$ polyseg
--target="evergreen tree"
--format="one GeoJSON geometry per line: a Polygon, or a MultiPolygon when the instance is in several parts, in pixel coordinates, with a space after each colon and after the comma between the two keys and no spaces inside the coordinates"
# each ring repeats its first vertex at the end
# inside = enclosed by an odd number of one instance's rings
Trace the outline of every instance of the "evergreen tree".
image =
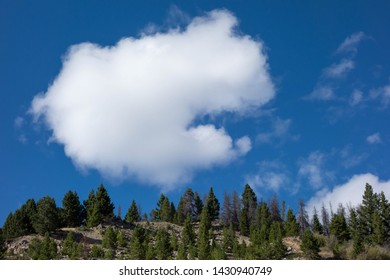
{"type": "Polygon", "coordinates": [[[135,227],[135,228],[132,235],[129,246],[130,246],[129,255],[130,259],[137,260],[141,260],[145,259],[145,250],[143,242],[145,237],[145,233],[143,229],[138,227],[135,227]]]}
{"type": "Polygon", "coordinates": [[[37,204],[37,211],[33,218],[33,226],[36,232],[43,235],[44,234],[50,232],[58,228],[59,223],[59,219],[58,210],[54,199],[48,196],[45,197],[40,199],[37,204]]]}
{"type": "Polygon", "coordinates": [[[194,195],[195,217],[195,221],[200,221],[201,217],[201,214],[204,206],[202,201],[197,191],[196,193],[195,191],[194,195]]]}
{"type": "Polygon", "coordinates": [[[323,228],[319,220],[318,214],[316,209],[314,206],[313,214],[314,212],[313,216],[312,225],[313,232],[321,234],[323,233],[323,228]]]}
{"type": "Polygon", "coordinates": [[[97,190],[96,193],[96,197],[95,202],[98,207],[99,211],[101,215],[102,219],[110,219],[114,217],[114,204],[112,203],[110,198],[105,188],[102,183],[97,190]]]}
{"type": "Polygon", "coordinates": [[[283,243],[282,234],[282,227],[280,222],[274,222],[271,224],[269,236],[270,254],[270,258],[268,259],[278,259],[276,260],[282,259],[285,255],[286,251],[286,247],[283,243]]]}
{"type": "Polygon", "coordinates": [[[272,223],[272,215],[270,211],[269,210],[267,203],[263,202],[261,202],[259,207],[257,207],[256,222],[256,226],[258,229],[262,229],[266,235],[268,235],[271,223],[272,223]]]}
{"type": "Polygon", "coordinates": [[[63,253],[61,254],[69,257],[67,258],[74,260],[80,258],[82,251],[82,245],[77,243],[75,240],[75,235],[73,232],[69,232],[67,235],[65,240],[64,240],[61,253],[63,253]]]}
{"type": "Polygon", "coordinates": [[[362,233],[359,222],[359,219],[357,215],[357,211],[353,208],[350,208],[349,211],[350,211],[349,216],[349,221],[348,225],[349,227],[349,231],[353,240],[353,256],[355,257],[359,255],[363,250],[364,249],[364,245],[362,233]]]}
{"type": "Polygon", "coordinates": [[[250,231],[249,230],[249,222],[246,214],[244,210],[245,209],[242,209],[240,215],[239,223],[240,233],[245,236],[248,236],[250,231]]]}
{"type": "Polygon", "coordinates": [[[34,238],[29,246],[28,250],[28,254],[31,259],[36,260],[46,260],[57,259],[58,257],[57,246],[55,242],[55,241],[50,238],[48,233],[46,233],[44,238],[42,241],[38,238],[34,238]]]}
{"type": "Polygon", "coordinates": [[[70,227],[80,227],[84,219],[83,214],[84,212],[78,196],[76,192],[68,191],[65,195],[62,201],[62,216],[65,226],[70,227]]]}
{"type": "Polygon", "coordinates": [[[104,255],[104,250],[100,247],[102,246],[97,245],[93,245],[91,249],[90,254],[89,254],[92,259],[103,259],[105,254],[104,255]]]}
{"type": "Polygon", "coordinates": [[[336,214],[334,214],[331,220],[330,225],[330,233],[336,236],[337,239],[342,242],[348,240],[350,236],[349,233],[347,223],[345,217],[345,210],[341,204],[336,214]]]}
{"type": "Polygon", "coordinates": [[[147,247],[147,249],[145,257],[146,260],[154,260],[156,257],[155,249],[154,248],[154,244],[150,243],[149,243],[147,247]]]}
{"type": "Polygon", "coordinates": [[[380,215],[383,222],[384,229],[385,235],[384,240],[385,238],[385,242],[389,242],[390,240],[390,204],[386,198],[384,192],[382,191],[379,195],[379,203],[380,215]]]}
{"type": "Polygon", "coordinates": [[[140,221],[140,215],[138,211],[138,208],[134,200],[135,199],[133,199],[131,204],[126,215],[125,216],[125,221],[132,223],[134,223],[140,221]]]}
{"type": "Polygon", "coordinates": [[[298,236],[299,234],[299,225],[290,207],[287,212],[287,216],[285,224],[285,232],[286,236],[298,236]]]}
{"type": "Polygon", "coordinates": [[[175,232],[173,230],[172,232],[170,242],[172,251],[177,251],[178,249],[178,245],[179,247],[177,236],[175,232]]]}
{"type": "Polygon", "coordinates": [[[174,220],[175,223],[181,225],[183,224],[186,218],[186,216],[184,214],[185,210],[184,209],[184,200],[182,196],[179,201],[177,209],[174,220]]]}
{"type": "Polygon", "coordinates": [[[178,248],[178,252],[177,259],[180,260],[187,260],[187,254],[184,242],[180,242],[178,248]]]}
{"type": "Polygon", "coordinates": [[[182,244],[183,242],[185,252],[188,253],[188,250],[190,246],[194,246],[195,244],[195,234],[193,226],[189,215],[187,215],[187,217],[184,223],[182,231],[182,244]]]}
{"type": "Polygon", "coordinates": [[[247,222],[249,224],[251,224],[255,222],[256,211],[257,203],[257,199],[255,194],[253,190],[249,185],[250,184],[246,184],[244,191],[242,195],[242,200],[241,200],[243,207],[242,211],[243,210],[246,216],[247,222]]]}
{"type": "Polygon", "coordinates": [[[85,211],[86,221],[88,227],[93,227],[91,226],[97,225],[100,219],[99,217],[93,217],[94,213],[95,200],[96,198],[94,190],[92,189],[89,194],[87,199],[83,201],[85,211]]]}
{"type": "Polygon", "coordinates": [[[374,226],[373,223],[374,219],[373,218],[375,210],[377,207],[377,196],[373,191],[373,189],[371,185],[367,183],[365,187],[365,190],[363,196],[362,204],[359,210],[359,214],[360,220],[362,226],[363,234],[367,241],[370,241],[370,237],[374,230],[374,226]]]}
{"type": "Polygon", "coordinates": [[[309,228],[306,228],[302,236],[302,239],[301,248],[305,256],[310,259],[318,259],[320,258],[318,254],[320,250],[319,242],[318,241],[310,230],[309,228]]]}
{"type": "Polygon", "coordinates": [[[380,215],[379,211],[376,209],[374,211],[372,224],[373,228],[373,231],[371,237],[371,242],[374,244],[378,245],[382,245],[385,243],[386,237],[385,226],[381,216],[380,215]]]}
{"type": "Polygon", "coordinates": [[[207,208],[204,208],[202,212],[201,221],[200,221],[198,237],[198,258],[201,260],[205,260],[210,259],[210,255],[211,251],[209,239],[209,231],[211,227],[211,221],[208,212],[207,208]]]}
{"type": "Polygon", "coordinates": [[[122,231],[120,229],[117,233],[117,243],[118,247],[125,248],[127,245],[127,241],[122,231]]]}
{"type": "Polygon", "coordinates": [[[211,186],[209,192],[207,199],[207,209],[209,217],[212,220],[210,221],[215,221],[219,216],[220,205],[218,200],[215,195],[211,186]]]}
{"type": "Polygon", "coordinates": [[[110,226],[106,228],[103,238],[102,243],[102,247],[108,249],[112,249],[110,250],[116,249],[117,245],[117,234],[115,230],[110,226]]]}
{"type": "Polygon", "coordinates": [[[156,256],[158,260],[167,260],[171,258],[172,254],[172,250],[170,242],[170,238],[168,232],[164,229],[161,228],[157,230],[156,241],[155,246],[156,252],[156,256]]]}
{"type": "Polygon", "coordinates": [[[33,217],[36,213],[36,205],[34,199],[30,199],[13,213],[9,214],[3,226],[3,234],[5,239],[8,239],[30,234],[35,233],[33,226],[33,217]]]}
{"type": "Polygon", "coordinates": [[[298,218],[297,218],[299,225],[300,230],[300,234],[303,234],[304,230],[309,227],[309,218],[307,212],[305,208],[305,204],[303,200],[301,198],[299,201],[298,207],[299,205],[298,212],[298,218]]]}

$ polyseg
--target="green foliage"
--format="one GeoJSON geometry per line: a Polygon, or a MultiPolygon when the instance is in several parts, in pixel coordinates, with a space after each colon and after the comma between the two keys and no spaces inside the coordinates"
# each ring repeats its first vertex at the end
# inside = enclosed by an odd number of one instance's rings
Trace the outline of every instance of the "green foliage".
{"type": "Polygon", "coordinates": [[[207,209],[209,217],[211,221],[214,221],[219,218],[219,214],[220,206],[219,202],[214,193],[212,187],[210,187],[210,190],[207,199],[207,209]]]}
{"type": "Polygon", "coordinates": [[[156,254],[156,258],[159,260],[166,260],[171,258],[172,254],[172,250],[170,242],[170,237],[168,233],[165,229],[164,229],[159,228],[157,232],[155,246],[156,254]]]}
{"type": "Polygon", "coordinates": [[[257,208],[256,219],[256,227],[265,231],[265,234],[268,235],[269,229],[272,221],[272,217],[267,204],[264,202],[262,202],[260,207],[257,208]]]}
{"type": "Polygon", "coordinates": [[[173,231],[171,235],[170,244],[171,242],[171,247],[173,251],[177,251],[178,249],[178,245],[179,247],[177,236],[174,231],[173,231]]]}
{"type": "Polygon", "coordinates": [[[145,236],[145,230],[139,227],[135,227],[135,228],[132,235],[129,246],[130,246],[129,251],[129,255],[130,259],[137,260],[143,260],[145,257],[145,248],[144,244],[145,236]]]}
{"type": "Polygon", "coordinates": [[[272,222],[281,222],[282,220],[281,214],[280,213],[279,204],[276,193],[274,193],[273,200],[272,198],[270,209],[270,218],[272,222]]]}
{"type": "Polygon", "coordinates": [[[312,225],[313,232],[321,234],[323,233],[323,227],[320,222],[319,219],[316,209],[314,207],[314,212],[313,216],[312,225]]]}
{"type": "Polygon", "coordinates": [[[305,256],[310,259],[318,259],[320,258],[318,254],[320,250],[319,242],[318,241],[310,230],[310,229],[306,228],[302,236],[302,239],[301,248],[305,256]]]}
{"type": "Polygon", "coordinates": [[[36,260],[47,260],[56,259],[58,258],[57,247],[55,241],[50,238],[48,233],[46,233],[44,238],[45,239],[41,240],[37,238],[34,238],[29,246],[28,250],[28,254],[31,259],[36,260]]]}
{"type": "Polygon", "coordinates": [[[186,260],[187,258],[187,254],[186,249],[184,243],[185,242],[180,242],[178,248],[178,252],[177,259],[180,260],[186,260]]]}
{"type": "Polygon", "coordinates": [[[305,204],[303,200],[301,199],[300,198],[298,205],[298,215],[297,219],[299,226],[299,230],[300,234],[303,234],[304,230],[309,227],[309,219],[308,214],[305,208],[305,204]]]}
{"type": "Polygon", "coordinates": [[[280,222],[273,222],[271,226],[269,235],[270,253],[270,258],[268,259],[282,259],[285,255],[286,251],[286,247],[283,243],[282,234],[282,226],[280,222]]]}
{"type": "Polygon", "coordinates": [[[377,200],[378,202],[377,196],[373,191],[373,189],[371,185],[367,183],[365,187],[365,190],[363,195],[362,204],[359,210],[360,221],[362,226],[362,230],[363,236],[364,236],[366,241],[370,242],[370,237],[374,230],[374,223],[373,225],[374,219],[374,214],[375,210],[377,207],[377,200]]]}
{"type": "Polygon", "coordinates": [[[194,196],[194,209],[195,211],[194,216],[194,220],[196,221],[200,221],[201,217],[201,215],[203,208],[204,207],[203,202],[200,197],[197,191],[196,193],[195,191],[194,196]]]}
{"type": "Polygon", "coordinates": [[[154,244],[150,243],[149,243],[147,247],[145,258],[147,260],[154,260],[156,257],[155,249],[154,248],[154,244]]]}
{"type": "Polygon", "coordinates": [[[68,258],[73,260],[78,259],[81,257],[82,251],[82,244],[77,244],[79,243],[75,242],[75,236],[73,232],[69,232],[67,235],[67,236],[63,243],[62,248],[62,252],[61,250],[62,255],[64,255],[68,256],[68,258]]]}
{"type": "Polygon", "coordinates": [[[224,251],[220,245],[221,244],[214,243],[216,244],[212,247],[210,257],[211,260],[226,260],[227,258],[226,252],[224,251]]]}
{"type": "Polygon", "coordinates": [[[65,226],[70,227],[80,227],[84,219],[84,211],[83,207],[80,202],[79,198],[76,192],[68,191],[65,195],[62,201],[62,218],[65,225],[65,226]]]}
{"type": "Polygon", "coordinates": [[[117,245],[117,234],[115,230],[110,226],[106,228],[103,238],[102,243],[102,247],[108,249],[116,249],[117,245]]]}
{"type": "Polygon", "coordinates": [[[298,236],[299,234],[299,226],[298,222],[297,222],[292,210],[289,208],[287,212],[287,216],[285,224],[285,232],[286,236],[298,236]]]}
{"type": "Polygon", "coordinates": [[[240,230],[242,234],[243,232],[245,236],[249,234],[249,225],[254,223],[255,222],[257,203],[257,199],[255,194],[253,190],[249,185],[250,184],[246,184],[243,192],[241,201],[243,206],[241,211],[240,218],[240,230]]]}
{"type": "Polygon", "coordinates": [[[34,199],[30,199],[13,213],[9,214],[3,226],[3,234],[5,239],[8,239],[30,234],[35,233],[33,226],[33,217],[36,213],[36,205],[34,199]]]}
{"type": "Polygon", "coordinates": [[[87,226],[92,227],[96,226],[102,222],[103,220],[110,219],[114,217],[114,206],[103,184],[101,184],[95,194],[93,190],[90,193],[87,200],[84,203],[87,215],[87,226]]]}
{"type": "Polygon", "coordinates": [[[211,248],[210,247],[210,238],[209,231],[211,228],[211,221],[208,213],[208,209],[204,208],[202,211],[201,221],[200,221],[198,237],[198,258],[201,260],[205,260],[210,259],[211,248]]]}
{"type": "Polygon", "coordinates": [[[347,224],[345,217],[344,208],[340,207],[337,213],[333,215],[332,219],[331,220],[329,228],[330,228],[330,233],[336,236],[338,240],[342,242],[343,241],[349,240],[350,236],[347,224]]]}
{"type": "Polygon", "coordinates": [[[103,259],[105,255],[104,251],[102,247],[98,245],[93,245],[90,252],[90,257],[93,259],[103,259]]]}
{"type": "Polygon", "coordinates": [[[117,243],[118,247],[119,247],[123,248],[127,246],[127,241],[122,231],[120,229],[117,233],[117,243]]]}
{"type": "Polygon", "coordinates": [[[36,209],[38,209],[33,217],[33,226],[36,232],[42,235],[46,233],[51,232],[56,229],[57,229],[60,223],[57,206],[54,199],[48,196],[42,198],[38,201],[36,209]]]}
{"type": "Polygon", "coordinates": [[[125,221],[132,223],[134,223],[140,221],[140,216],[137,205],[136,204],[134,200],[135,199],[133,199],[131,204],[126,215],[125,216],[125,221]]]}
{"type": "Polygon", "coordinates": [[[189,246],[194,246],[195,244],[195,234],[193,226],[189,215],[187,215],[187,217],[185,220],[182,231],[182,237],[181,237],[185,252],[188,253],[188,250],[189,246]]]}

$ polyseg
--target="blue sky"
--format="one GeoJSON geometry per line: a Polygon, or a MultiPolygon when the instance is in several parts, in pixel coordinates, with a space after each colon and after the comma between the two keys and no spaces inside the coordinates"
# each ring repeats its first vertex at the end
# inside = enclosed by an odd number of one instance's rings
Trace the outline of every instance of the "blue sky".
{"type": "Polygon", "coordinates": [[[153,208],[162,190],[176,203],[187,186],[202,194],[207,193],[211,184],[221,201],[224,191],[241,191],[247,181],[254,188],[259,198],[268,199],[275,193],[295,209],[299,198],[303,198],[311,208],[324,202],[356,204],[360,199],[365,182],[370,182],[378,192],[382,190],[390,197],[389,155],[390,131],[390,37],[388,32],[390,4],[386,1],[285,1],[185,1],[93,1],[0,1],[0,109],[1,113],[0,158],[0,223],[30,197],[37,199],[46,195],[54,196],[59,206],[66,191],[75,189],[83,201],[91,190],[103,182],[116,206],[121,206],[123,214],[133,198],[148,212],[153,208]]]}

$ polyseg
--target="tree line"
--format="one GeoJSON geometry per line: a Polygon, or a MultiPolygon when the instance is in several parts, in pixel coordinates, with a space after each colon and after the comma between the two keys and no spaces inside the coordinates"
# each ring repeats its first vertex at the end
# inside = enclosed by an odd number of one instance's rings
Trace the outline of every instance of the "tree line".
{"type": "Polygon", "coordinates": [[[232,194],[225,192],[222,205],[215,195],[212,187],[203,198],[189,187],[185,190],[176,207],[163,193],[149,215],[142,214],[139,207],[133,199],[123,219],[119,207],[117,216],[114,212],[114,205],[104,186],[100,185],[97,190],[92,190],[82,204],[77,193],[69,190],[62,199],[62,207],[57,207],[54,199],[48,196],[42,198],[36,202],[31,198],[13,213],[9,214],[0,232],[0,257],[4,257],[5,248],[4,241],[24,235],[35,234],[46,236],[42,239],[34,239],[30,246],[29,257],[35,259],[49,259],[64,255],[70,258],[117,258],[120,251],[122,258],[137,259],[281,259],[286,257],[286,248],[282,238],[291,237],[300,238],[304,258],[318,259],[320,248],[328,244],[335,258],[346,258],[345,253],[350,258],[361,258],[371,248],[390,244],[390,205],[383,192],[375,194],[371,185],[366,184],[361,203],[358,207],[345,207],[340,204],[335,212],[323,205],[319,213],[315,208],[310,219],[303,200],[299,200],[297,212],[287,208],[285,202],[279,203],[276,193],[269,201],[259,200],[251,187],[247,184],[240,196],[235,190],[232,194]],[[69,233],[62,245],[61,253],[57,249],[49,235],[61,227],[80,227],[91,228],[103,223],[113,220],[123,221],[135,225],[131,235],[126,237],[120,229],[109,226],[104,229],[102,245],[93,245],[86,256],[82,243],[77,241],[73,233],[69,233]],[[161,227],[153,232],[138,224],[141,220],[147,223],[165,222],[180,226],[180,232],[176,232],[170,228],[161,227]],[[221,238],[215,233],[219,230],[223,232],[221,238]]]}

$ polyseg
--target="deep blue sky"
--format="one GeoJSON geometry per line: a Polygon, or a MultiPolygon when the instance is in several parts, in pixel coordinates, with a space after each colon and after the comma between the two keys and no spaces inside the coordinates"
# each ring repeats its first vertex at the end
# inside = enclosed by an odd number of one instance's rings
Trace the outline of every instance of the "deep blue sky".
{"type": "MultiPolygon", "coordinates": [[[[133,178],[122,181],[112,180],[92,169],[80,170],[64,152],[64,145],[49,141],[52,131],[40,123],[34,123],[28,111],[34,96],[47,90],[62,68],[62,59],[70,46],[88,41],[103,46],[112,46],[125,37],[137,38],[150,25],[158,26],[164,32],[179,20],[173,16],[174,10],[189,21],[215,9],[227,9],[238,19],[238,32],[263,43],[268,59],[269,71],[277,93],[272,100],[248,116],[233,114],[223,114],[205,121],[224,128],[234,140],[246,134],[252,141],[252,149],[245,155],[225,164],[197,171],[189,182],[174,187],[167,195],[176,203],[187,185],[204,195],[211,185],[222,202],[223,192],[236,189],[240,194],[246,182],[250,182],[260,198],[268,199],[274,192],[290,206],[295,208],[299,197],[309,201],[317,191],[330,192],[337,186],[341,188],[355,176],[369,173],[374,182],[381,181],[381,189],[389,193],[390,139],[389,121],[390,117],[390,70],[389,1],[161,1],[0,1],[0,194],[0,225],[9,213],[15,210],[30,197],[37,199],[46,195],[54,196],[59,206],[67,190],[76,190],[83,201],[91,190],[103,182],[116,206],[121,205],[123,214],[134,198],[147,213],[153,208],[160,194],[161,185],[143,183],[133,178]]],[[[356,181],[362,185],[366,177],[356,181]]],[[[357,186],[357,193],[361,192],[361,186],[357,186]]]]}

